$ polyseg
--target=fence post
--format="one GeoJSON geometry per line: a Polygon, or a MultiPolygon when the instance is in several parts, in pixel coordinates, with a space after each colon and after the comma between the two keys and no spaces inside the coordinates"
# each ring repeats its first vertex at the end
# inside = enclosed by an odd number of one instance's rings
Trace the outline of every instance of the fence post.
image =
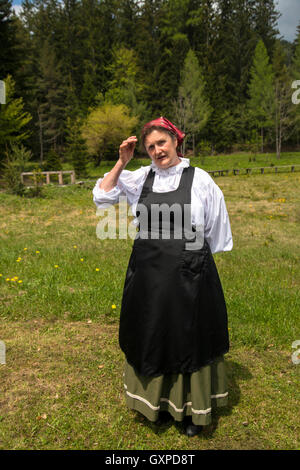
{"type": "Polygon", "coordinates": [[[61,186],[63,183],[62,171],[61,171],[58,173],[59,183],[61,186]]]}

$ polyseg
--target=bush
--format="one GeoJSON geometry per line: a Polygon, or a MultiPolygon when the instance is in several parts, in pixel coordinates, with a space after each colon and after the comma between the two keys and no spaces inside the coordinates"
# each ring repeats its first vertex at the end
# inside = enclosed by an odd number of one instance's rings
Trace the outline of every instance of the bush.
{"type": "Polygon", "coordinates": [[[19,195],[23,195],[25,191],[25,185],[21,181],[21,173],[25,171],[26,167],[26,163],[29,161],[32,156],[31,151],[26,149],[21,143],[20,147],[17,143],[12,143],[10,149],[6,153],[6,159],[3,164],[3,176],[2,180],[5,188],[11,193],[19,195]]]}

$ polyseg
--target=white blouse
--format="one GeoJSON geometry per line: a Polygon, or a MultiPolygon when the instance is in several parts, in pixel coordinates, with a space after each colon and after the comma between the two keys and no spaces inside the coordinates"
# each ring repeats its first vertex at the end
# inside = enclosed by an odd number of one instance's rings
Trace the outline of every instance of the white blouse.
{"type": "MultiPolygon", "coordinates": [[[[212,253],[232,250],[233,245],[232,236],[229,218],[223,194],[221,190],[207,172],[195,166],[195,171],[191,193],[191,223],[196,226],[204,225],[204,236],[209,244],[212,253]],[[204,212],[204,222],[202,219],[204,212]]],[[[120,196],[126,196],[136,223],[138,223],[136,216],[136,208],[142,189],[144,183],[151,168],[155,173],[153,188],[153,192],[166,192],[175,190],[178,188],[182,172],[184,168],[190,165],[189,159],[180,157],[181,163],[166,169],[159,169],[153,161],[149,166],[144,166],[134,171],[124,170],[120,174],[117,185],[114,188],[107,192],[99,187],[103,178],[98,179],[93,190],[93,200],[98,208],[105,208],[109,204],[118,204],[120,196]]]]}

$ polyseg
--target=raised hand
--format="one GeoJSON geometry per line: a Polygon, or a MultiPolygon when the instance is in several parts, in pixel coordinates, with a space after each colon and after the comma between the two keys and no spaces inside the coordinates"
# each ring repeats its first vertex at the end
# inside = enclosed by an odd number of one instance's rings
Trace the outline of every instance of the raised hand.
{"type": "Polygon", "coordinates": [[[130,137],[123,141],[119,148],[119,158],[125,166],[131,159],[132,159],[137,141],[137,137],[135,136],[130,136],[130,137]]]}

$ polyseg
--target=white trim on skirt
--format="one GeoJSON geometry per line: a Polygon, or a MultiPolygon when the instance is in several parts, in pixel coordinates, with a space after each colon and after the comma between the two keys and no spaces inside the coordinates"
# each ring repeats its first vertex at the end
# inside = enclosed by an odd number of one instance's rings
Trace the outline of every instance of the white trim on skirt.
{"type": "MultiPolygon", "coordinates": [[[[149,401],[142,397],[134,394],[130,393],[126,384],[124,384],[124,387],[128,396],[134,399],[140,400],[153,410],[156,411],[160,409],[160,406],[156,406],[152,405],[149,401]]],[[[176,412],[183,412],[185,407],[187,406],[191,406],[193,402],[188,402],[184,403],[183,408],[177,408],[173,402],[166,398],[160,398],[160,402],[166,402],[171,406],[173,407],[176,412]]],[[[192,412],[196,414],[207,414],[211,412],[211,408],[208,408],[204,410],[196,410],[192,408],[191,407],[192,412]]],[[[228,392],[226,392],[222,394],[211,395],[211,398],[223,398],[227,396],[228,396],[228,392]]]]}

